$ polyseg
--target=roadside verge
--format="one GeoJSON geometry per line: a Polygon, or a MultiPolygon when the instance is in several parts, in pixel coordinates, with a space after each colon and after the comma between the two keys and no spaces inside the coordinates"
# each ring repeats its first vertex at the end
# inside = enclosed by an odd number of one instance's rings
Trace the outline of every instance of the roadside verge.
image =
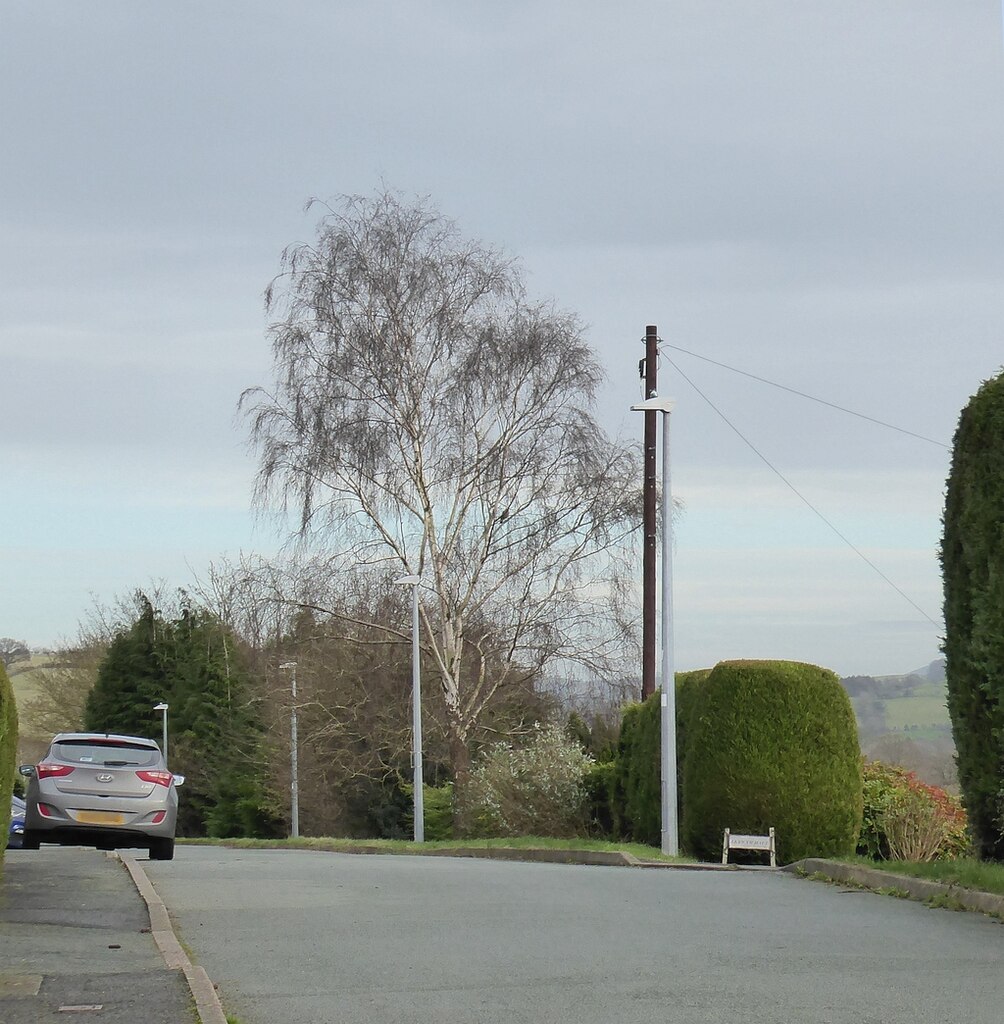
{"type": "Polygon", "coordinates": [[[786,866],[781,870],[802,875],[821,875],[833,880],[852,884],[879,891],[894,890],[895,894],[922,901],[942,901],[943,905],[957,907],[980,912],[1004,919],[1004,896],[964,888],[957,886],[831,860],[809,858],[786,866]]]}

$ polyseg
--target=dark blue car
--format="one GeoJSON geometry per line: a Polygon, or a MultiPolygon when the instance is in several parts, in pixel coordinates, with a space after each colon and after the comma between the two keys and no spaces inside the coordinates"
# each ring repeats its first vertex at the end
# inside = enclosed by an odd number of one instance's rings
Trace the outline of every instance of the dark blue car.
{"type": "Polygon", "coordinates": [[[16,795],[12,795],[11,802],[11,818],[7,843],[8,848],[21,849],[22,845],[25,820],[25,801],[16,795]]]}

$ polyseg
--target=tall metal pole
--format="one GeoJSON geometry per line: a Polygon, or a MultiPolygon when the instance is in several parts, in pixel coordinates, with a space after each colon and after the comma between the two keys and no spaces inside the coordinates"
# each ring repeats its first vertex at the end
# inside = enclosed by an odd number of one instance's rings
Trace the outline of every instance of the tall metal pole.
{"type": "MultiPolygon", "coordinates": [[[[655,692],[656,609],[656,562],[657,498],[656,475],[657,416],[656,410],[646,410],[644,440],[643,545],[643,630],[642,701],[655,692]]],[[[657,395],[658,330],[654,324],[646,327],[646,354],[644,363],[645,399],[651,399],[657,395]]]]}
{"type": "Polygon", "coordinates": [[[414,842],[419,843],[424,842],[424,793],[421,710],[420,656],[419,641],[419,609],[418,580],[412,586],[412,608],[413,736],[414,842]]]}
{"type": "Polygon", "coordinates": [[[413,797],[414,839],[416,843],[424,842],[424,796],[421,708],[420,654],[419,637],[419,598],[418,589],[422,581],[419,575],[413,574],[394,580],[396,584],[412,585],[412,674],[413,722],[413,797]]]}
{"type": "Polygon", "coordinates": [[[670,418],[671,402],[663,411],[662,490],[662,619],[661,626],[662,648],[661,687],[661,776],[662,822],[661,848],[663,853],[672,856],[679,856],[679,839],[677,793],[676,706],[673,621],[672,512],[670,461],[670,418]]]}
{"type": "Polygon", "coordinates": [[[296,675],[297,667],[294,661],[291,674],[291,696],[292,700],[291,713],[291,837],[296,839],[299,835],[298,794],[298,746],[297,713],[297,684],[296,675]]]}
{"type": "Polygon", "coordinates": [[[660,758],[661,800],[661,850],[674,857],[679,855],[679,836],[677,798],[676,716],[673,617],[672,550],[672,492],[670,470],[670,414],[674,406],[673,399],[652,397],[631,407],[635,410],[653,414],[660,412],[663,416],[663,431],[662,570],[662,620],[661,624],[662,652],[660,718],[661,751],[660,758]]]}
{"type": "Polygon", "coordinates": [[[299,838],[298,794],[298,741],[297,718],[297,683],[296,678],[297,662],[285,662],[279,666],[281,670],[291,670],[291,721],[290,725],[291,743],[291,838],[299,838]]]}

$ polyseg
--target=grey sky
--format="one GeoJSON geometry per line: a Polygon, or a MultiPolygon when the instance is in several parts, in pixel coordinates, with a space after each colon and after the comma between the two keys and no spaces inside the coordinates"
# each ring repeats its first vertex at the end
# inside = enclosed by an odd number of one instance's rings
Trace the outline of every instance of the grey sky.
{"type": "MultiPolygon", "coordinates": [[[[248,511],[253,470],[234,411],[241,388],[269,380],[261,296],[284,246],[313,234],[304,200],[389,187],[429,196],[466,231],[522,258],[532,291],[580,314],[610,376],[599,407],[612,431],[639,432],[637,364],[646,323],[657,323],[664,340],[949,443],[961,405],[1002,364],[1004,57],[998,0],[683,2],[251,2],[6,4],[0,35],[0,196],[0,346],[4,376],[0,461],[8,484],[0,538],[0,633],[47,644],[72,635],[93,594],[104,601],[157,578],[180,586],[223,552],[275,550],[278,539],[248,511]]],[[[937,656],[938,631],[856,557],[775,478],[666,363],[660,390],[674,395],[674,488],[687,506],[677,536],[677,638],[681,668],[735,656],[801,657],[845,672],[903,672],[937,656]]],[[[939,516],[949,454],[670,352],[681,368],[808,499],[933,618],[940,619],[939,516]]]]}

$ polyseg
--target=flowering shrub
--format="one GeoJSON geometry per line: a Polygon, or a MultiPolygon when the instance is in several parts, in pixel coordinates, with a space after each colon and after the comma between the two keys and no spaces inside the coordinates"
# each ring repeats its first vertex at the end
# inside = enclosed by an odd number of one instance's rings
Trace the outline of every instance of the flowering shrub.
{"type": "Polygon", "coordinates": [[[581,832],[585,825],[586,788],[583,780],[593,760],[559,726],[536,726],[528,741],[518,747],[508,742],[497,743],[484,752],[472,770],[465,792],[467,816],[476,834],[494,836],[540,835],[570,838],[581,832]]]}
{"type": "Polygon", "coordinates": [[[959,800],[941,788],[924,784],[913,773],[901,767],[875,761],[864,764],[864,814],[857,852],[875,859],[927,861],[939,858],[950,859],[964,854],[969,846],[966,816],[959,800]]]}

